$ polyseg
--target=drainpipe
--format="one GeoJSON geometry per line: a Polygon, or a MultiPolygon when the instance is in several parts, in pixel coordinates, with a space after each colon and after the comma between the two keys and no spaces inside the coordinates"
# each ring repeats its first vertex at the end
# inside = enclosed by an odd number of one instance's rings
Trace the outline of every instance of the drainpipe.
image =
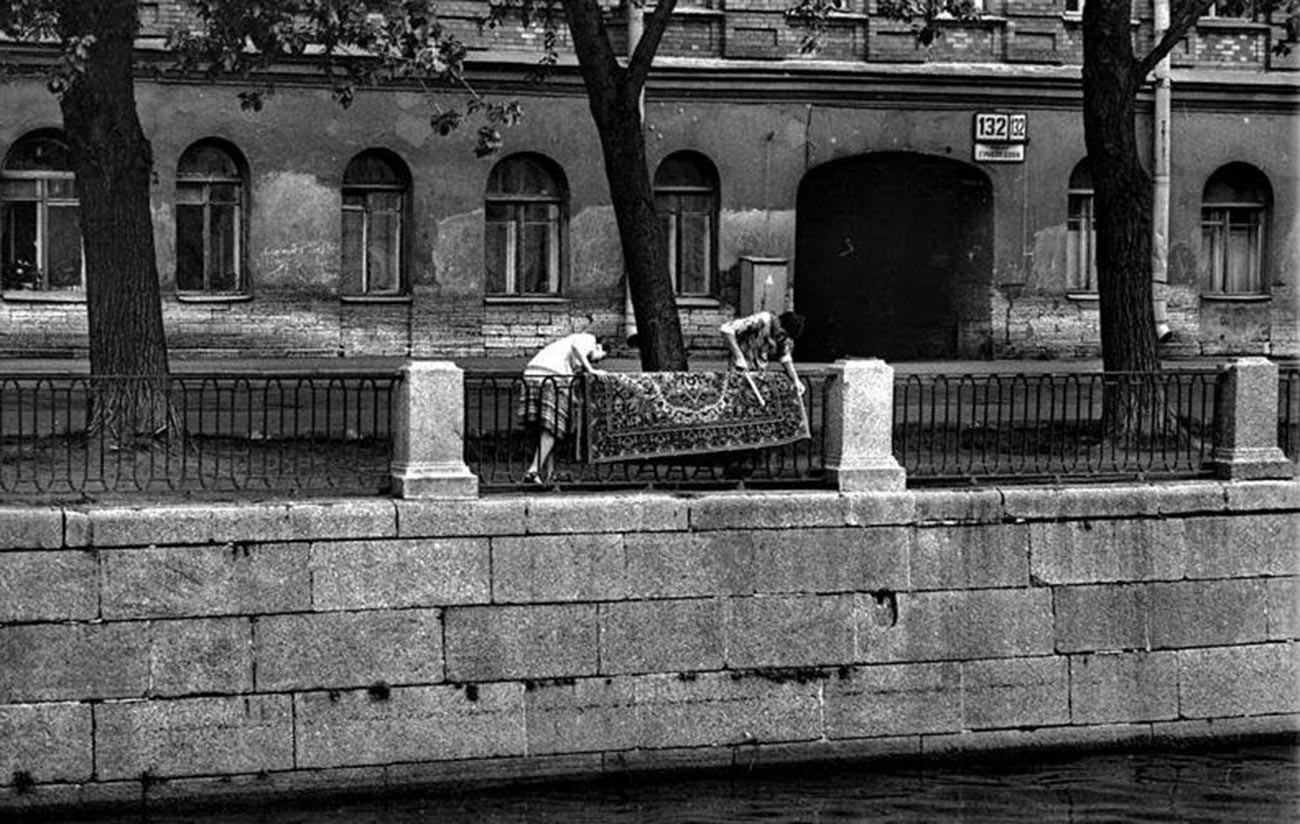
{"type": "MultiPolygon", "coordinates": [[[[1154,135],[1154,176],[1152,226],[1152,302],[1157,341],[1167,341],[1172,335],[1167,316],[1167,288],[1170,212],[1171,80],[1169,75],[1171,59],[1167,54],[1155,67],[1154,135]]],[[[1170,25],[1170,0],[1154,0],[1155,38],[1158,42],[1170,25]]]]}
{"type": "MultiPolygon", "coordinates": [[[[627,41],[626,53],[629,62],[642,35],[644,22],[644,6],[637,0],[623,0],[627,27],[627,41]]],[[[624,341],[630,346],[635,345],[638,337],[638,329],[628,279],[625,271],[624,341]]],[[[641,93],[640,101],[641,115],[644,120],[644,88],[641,93]]]]}

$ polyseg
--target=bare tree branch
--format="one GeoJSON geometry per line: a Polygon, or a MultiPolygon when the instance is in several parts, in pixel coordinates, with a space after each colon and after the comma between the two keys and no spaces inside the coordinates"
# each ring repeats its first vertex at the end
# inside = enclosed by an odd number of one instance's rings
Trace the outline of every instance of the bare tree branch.
{"type": "MultiPolygon", "coordinates": [[[[677,0],[658,0],[655,9],[645,23],[644,29],[628,65],[628,76],[627,81],[638,93],[646,81],[652,63],[676,5],[677,0]]],[[[625,0],[625,2],[634,2],[637,0],[625,0]]]]}
{"type": "Polygon", "coordinates": [[[602,9],[596,0],[563,0],[566,18],[585,83],[589,90],[607,100],[610,90],[605,87],[610,79],[621,81],[625,75],[613,48],[604,22],[602,9]]]}
{"type": "Polygon", "coordinates": [[[1182,40],[1199,19],[1213,4],[1215,0],[1182,0],[1171,3],[1169,27],[1159,41],[1148,54],[1138,62],[1139,77],[1144,77],[1153,70],[1162,59],[1182,40]]]}

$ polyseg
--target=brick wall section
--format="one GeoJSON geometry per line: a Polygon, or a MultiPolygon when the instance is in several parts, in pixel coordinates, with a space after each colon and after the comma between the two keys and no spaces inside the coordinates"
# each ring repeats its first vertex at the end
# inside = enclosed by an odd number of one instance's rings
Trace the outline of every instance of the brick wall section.
{"type": "Polygon", "coordinates": [[[0,508],[0,806],[11,812],[68,804],[118,804],[415,785],[889,755],[925,756],[975,750],[1109,744],[1298,732],[1300,482],[1202,483],[1076,489],[1018,488],[855,495],[803,492],[678,497],[658,494],[516,497],[450,502],[370,500],[131,507],[0,508]]]}

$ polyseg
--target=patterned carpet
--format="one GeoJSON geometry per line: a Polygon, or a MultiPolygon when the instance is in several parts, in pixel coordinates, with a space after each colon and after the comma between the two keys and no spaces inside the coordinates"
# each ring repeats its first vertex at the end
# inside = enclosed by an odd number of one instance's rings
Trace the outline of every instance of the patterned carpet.
{"type": "Polygon", "coordinates": [[[792,383],[784,373],[752,373],[753,389],[741,372],[706,372],[612,373],[588,379],[585,425],[588,460],[594,463],[665,458],[779,446],[810,437],[806,410],[792,383]],[[755,394],[754,387],[763,398],[762,405],[755,394]]]}

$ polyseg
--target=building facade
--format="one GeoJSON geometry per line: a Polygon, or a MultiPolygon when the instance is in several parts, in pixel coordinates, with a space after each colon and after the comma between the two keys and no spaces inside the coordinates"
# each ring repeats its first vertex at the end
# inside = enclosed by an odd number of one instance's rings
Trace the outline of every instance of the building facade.
{"type": "MultiPolygon", "coordinates": [[[[830,20],[819,52],[802,53],[807,30],[787,15],[787,0],[701,0],[676,12],[647,87],[645,114],[650,158],[688,350],[696,357],[720,356],[719,322],[751,308],[795,308],[809,319],[799,359],[1095,356],[1099,351],[1091,187],[1081,115],[1081,0],[985,0],[978,22],[950,22],[930,47],[919,46],[911,29],[876,15],[876,0],[850,0],[830,20]]],[[[260,112],[240,109],[238,82],[200,83],[140,73],[137,108],[154,153],[153,217],[169,347],[176,356],[519,357],[572,330],[623,341],[628,321],[619,242],[587,99],[571,57],[542,85],[525,80],[539,56],[536,31],[518,25],[480,32],[475,22],[487,3],[465,1],[441,9],[470,45],[469,73],[480,92],[519,99],[525,114],[495,157],[475,157],[472,131],[441,138],[430,126],[429,97],[414,88],[365,89],[345,110],[316,76],[285,74],[260,112]]],[[[1163,345],[1168,356],[1300,355],[1297,314],[1300,74],[1295,56],[1272,53],[1281,29],[1243,3],[1219,4],[1172,54],[1166,306],[1172,336],[1163,345]]],[[[75,191],[63,146],[58,106],[37,73],[0,83],[0,208],[3,212],[0,356],[85,354],[87,338],[75,191]]],[[[184,3],[143,3],[142,62],[167,61],[158,35],[185,21],[184,3]]],[[[1139,130],[1150,169],[1157,126],[1152,94],[1142,93],[1139,130]]],[[[1140,49],[1152,41],[1152,4],[1135,2],[1134,38],[1140,49]]]]}

